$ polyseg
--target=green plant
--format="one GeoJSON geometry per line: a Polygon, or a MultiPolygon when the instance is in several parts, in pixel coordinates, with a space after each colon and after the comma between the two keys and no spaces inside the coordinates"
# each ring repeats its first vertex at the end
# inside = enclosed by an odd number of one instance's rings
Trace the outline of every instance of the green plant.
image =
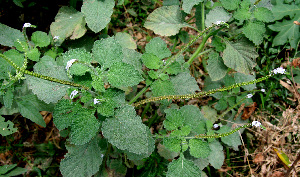
{"type": "MultiPolygon", "coordinates": [[[[95,40],[86,33],[88,29],[96,33],[102,32],[106,34],[115,3],[113,0],[98,1],[85,0],[81,8],[81,12],[67,6],[62,6],[50,28],[51,35],[40,31],[34,32],[31,37],[27,37],[26,28],[35,26],[25,23],[22,32],[0,23],[1,45],[17,48],[0,54],[1,103],[5,106],[0,110],[2,114],[20,113],[25,117],[42,126],[47,126],[38,111],[45,110],[52,112],[57,129],[69,135],[66,147],[68,151],[60,165],[60,170],[63,176],[101,176],[108,172],[106,167],[116,173],[125,174],[127,168],[132,168],[132,164],[138,165],[144,159],[158,159],[154,156],[150,157],[157,145],[158,153],[165,158],[174,159],[168,166],[167,176],[200,176],[203,169],[210,164],[218,170],[224,162],[223,144],[237,150],[241,142],[237,131],[258,123],[239,120],[240,127],[231,130],[233,124],[222,122],[219,130],[215,130],[215,122],[224,117],[229,120],[233,119],[236,113],[235,108],[244,102],[249,103],[252,99],[250,95],[261,90],[254,90],[256,84],[266,80],[278,73],[285,74],[284,68],[278,68],[257,79],[254,73],[255,60],[258,56],[255,46],[263,43],[266,23],[273,21],[274,17],[267,1],[252,2],[248,1],[229,1],[223,0],[212,5],[210,1],[194,2],[183,0],[181,7],[186,14],[190,14],[192,7],[196,8],[196,27],[183,20],[183,14],[177,2],[166,1],[163,6],[156,9],[146,18],[145,27],[160,35],[169,36],[178,34],[183,27],[190,27],[200,33],[173,56],[165,41],[158,37],[152,39],[147,43],[143,54],[136,51],[137,47],[128,33],[118,33],[110,37],[101,36],[95,40]],[[148,128],[136,113],[134,108],[143,104],[159,101],[158,107],[165,116],[162,130],[153,136],[148,128]],[[189,68],[195,58],[209,52],[208,59],[204,64],[209,75],[206,79],[205,91],[200,92],[195,78],[190,75],[189,68]],[[218,116],[216,111],[209,107],[198,108],[192,105],[179,106],[171,103],[171,99],[182,100],[212,95],[218,100],[215,109],[224,112],[218,116]],[[196,50],[186,61],[182,54],[201,37],[202,41],[196,50]],[[76,47],[62,51],[64,42],[69,39],[77,41],[76,47]],[[149,88],[151,89],[150,98],[137,101],[149,88]],[[137,93],[137,86],[142,80],[147,85],[137,93]],[[210,49],[204,50],[209,38],[213,39],[210,49]],[[258,35],[253,33],[250,28],[258,31],[258,35]],[[28,65],[34,63],[32,72],[28,65]],[[147,69],[143,70],[143,64],[147,69]]],[[[295,49],[295,35],[285,41],[295,49]]],[[[176,47],[179,37],[173,43],[176,47]]],[[[16,131],[10,126],[10,133],[16,131]]],[[[150,171],[154,168],[143,166],[150,171]]],[[[281,42],[273,45],[282,45],[281,42]]]]}

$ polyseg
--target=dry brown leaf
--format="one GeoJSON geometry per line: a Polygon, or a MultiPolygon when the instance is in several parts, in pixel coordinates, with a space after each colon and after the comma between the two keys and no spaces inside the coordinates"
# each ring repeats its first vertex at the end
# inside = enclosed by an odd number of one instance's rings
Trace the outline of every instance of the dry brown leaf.
{"type": "Polygon", "coordinates": [[[255,157],[253,161],[253,162],[257,164],[258,163],[260,163],[264,161],[265,160],[263,154],[264,153],[258,153],[255,157]]]}

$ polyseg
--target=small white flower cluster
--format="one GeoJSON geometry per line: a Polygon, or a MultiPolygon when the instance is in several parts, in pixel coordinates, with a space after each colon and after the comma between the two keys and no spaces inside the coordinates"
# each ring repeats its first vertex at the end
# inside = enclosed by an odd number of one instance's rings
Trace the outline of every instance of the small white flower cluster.
{"type": "Polygon", "coordinates": [[[99,100],[101,99],[98,99],[94,98],[94,104],[97,104],[101,102],[99,100]]]}
{"type": "Polygon", "coordinates": [[[25,23],[23,26],[23,28],[27,27],[31,27],[31,23],[25,23]]]}
{"type": "Polygon", "coordinates": [[[68,61],[66,66],[66,70],[68,70],[72,65],[76,60],[77,62],[77,59],[72,59],[68,61]]]}
{"type": "Polygon", "coordinates": [[[275,69],[270,73],[279,74],[285,74],[286,72],[284,68],[280,67],[275,69]]]}
{"type": "Polygon", "coordinates": [[[248,93],[247,98],[252,98],[253,96],[253,94],[249,94],[248,93]]]}
{"type": "Polygon", "coordinates": [[[265,89],[260,89],[262,90],[260,91],[264,93],[265,91],[265,89]]]}
{"type": "Polygon", "coordinates": [[[219,125],[217,124],[213,124],[213,128],[215,128],[215,129],[219,127],[219,125]]]}
{"type": "Polygon", "coordinates": [[[59,36],[55,36],[54,35],[53,40],[58,40],[59,38],[59,36]]]}
{"type": "Polygon", "coordinates": [[[259,127],[261,127],[261,123],[258,121],[253,121],[252,124],[252,126],[259,127]]]}
{"type": "Polygon", "coordinates": [[[215,24],[218,25],[225,23],[224,21],[216,21],[215,24]]]}
{"type": "Polygon", "coordinates": [[[70,99],[73,99],[78,93],[78,91],[77,90],[73,90],[70,95],[70,99]]]}

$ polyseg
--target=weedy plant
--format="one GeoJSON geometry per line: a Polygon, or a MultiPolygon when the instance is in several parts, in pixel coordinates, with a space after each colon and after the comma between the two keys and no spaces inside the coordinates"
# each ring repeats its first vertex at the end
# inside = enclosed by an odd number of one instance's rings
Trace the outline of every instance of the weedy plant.
{"type": "MultiPolygon", "coordinates": [[[[224,161],[223,145],[237,149],[241,142],[238,131],[251,126],[264,127],[258,122],[240,121],[239,126],[232,129],[232,123],[214,123],[225,116],[233,119],[236,113],[233,109],[243,103],[250,104],[252,100],[252,94],[261,90],[255,90],[256,83],[262,82],[279,73],[286,74],[285,68],[272,69],[264,76],[257,79],[253,70],[257,56],[254,45],[262,44],[266,30],[266,24],[284,18],[275,13],[282,5],[279,1],[273,8],[269,0],[256,1],[222,1],[214,3],[210,1],[193,1],[183,0],[181,4],[171,1],[164,1],[163,6],[156,9],[148,16],[144,26],[162,36],[173,36],[175,48],[179,40],[184,40],[189,36],[180,29],[187,27],[195,30],[199,33],[173,56],[165,41],[158,37],[151,39],[142,54],[136,51],[137,46],[130,35],[126,33],[117,33],[112,37],[102,35],[95,40],[86,33],[88,29],[96,33],[107,30],[115,4],[114,0],[97,1],[93,0],[84,0],[80,11],[65,6],[61,8],[50,27],[50,34],[38,30],[28,37],[25,29],[35,27],[29,23],[25,23],[21,32],[0,23],[1,44],[13,48],[0,55],[1,102],[4,106],[1,110],[2,116],[18,113],[43,127],[47,126],[39,112],[40,110],[53,112],[53,121],[62,134],[68,135],[67,153],[60,164],[60,170],[63,176],[102,176],[108,174],[111,169],[116,173],[126,174],[128,168],[137,167],[155,171],[146,175],[187,176],[201,176],[202,170],[210,164],[216,169],[220,169],[224,161]],[[155,134],[151,133],[148,126],[143,123],[140,116],[136,114],[135,108],[156,101],[158,109],[166,116],[161,129],[155,134]],[[205,67],[209,75],[206,80],[205,91],[200,91],[195,78],[190,75],[189,69],[195,58],[209,52],[205,67]],[[199,108],[193,105],[185,105],[179,108],[171,100],[184,100],[203,97],[213,95],[218,101],[214,108],[223,112],[218,116],[210,113],[212,108],[203,107],[201,112],[199,108]],[[158,154],[166,159],[173,159],[167,166],[168,170],[164,173],[150,165],[144,164],[145,160],[153,163],[153,159],[159,159],[158,154]],[[182,54],[202,37],[201,43],[190,57],[182,54]],[[75,40],[76,45],[71,46],[64,52],[62,47],[68,40],[75,40]],[[137,86],[143,80],[145,84],[144,89],[138,90],[137,86]],[[196,19],[196,27],[188,23],[194,18],[196,19]],[[211,46],[207,46],[208,39],[212,39],[211,46]],[[148,98],[140,100],[144,93],[148,98]],[[34,64],[33,69],[28,69],[30,64],[34,64]],[[151,91],[146,94],[149,87],[151,91]]],[[[281,35],[288,35],[279,33],[275,38],[274,46],[289,44],[294,49],[297,45],[298,34],[290,34],[283,40],[281,35]]],[[[16,132],[12,122],[1,117],[1,132],[3,136],[16,132]]],[[[276,27],[282,21],[268,26],[275,31],[280,30],[276,27]]],[[[289,24],[291,29],[300,29],[297,25],[289,24]]],[[[296,15],[296,9],[294,14],[289,14],[291,18],[296,15]]]]}

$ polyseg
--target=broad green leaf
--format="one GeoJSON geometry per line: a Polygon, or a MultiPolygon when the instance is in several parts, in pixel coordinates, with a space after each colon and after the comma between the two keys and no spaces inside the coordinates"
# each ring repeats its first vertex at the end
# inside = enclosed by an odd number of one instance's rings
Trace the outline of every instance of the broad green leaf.
{"type": "Polygon", "coordinates": [[[83,36],[87,30],[85,27],[86,22],[85,21],[83,13],[77,11],[73,8],[65,6],[64,6],[60,8],[58,13],[55,18],[55,22],[52,22],[51,27],[50,25],[50,30],[53,37],[58,36],[59,38],[57,42],[59,46],[66,38],[70,37],[70,39],[77,39],[83,36]]]}
{"type": "Polygon", "coordinates": [[[214,141],[210,143],[209,142],[209,146],[212,152],[212,153],[209,154],[208,159],[210,164],[216,169],[221,169],[221,165],[222,166],[224,162],[225,156],[224,157],[223,147],[219,141],[214,141]]]}
{"type": "Polygon", "coordinates": [[[42,116],[37,109],[33,104],[27,101],[17,101],[18,106],[21,114],[22,116],[27,118],[41,126],[46,127],[46,124],[42,116]]]}
{"type": "Polygon", "coordinates": [[[278,20],[275,24],[267,26],[271,29],[271,30],[280,32],[275,36],[275,37],[273,40],[272,46],[276,46],[283,45],[288,42],[289,42],[292,48],[297,48],[297,44],[299,40],[300,35],[299,34],[299,25],[294,24],[293,22],[296,21],[300,21],[300,12],[299,15],[294,18],[291,20],[283,20],[282,22],[278,22],[278,20]]]}
{"type": "MultiPolygon", "coordinates": [[[[233,149],[237,151],[239,150],[238,147],[239,145],[243,145],[241,143],[240,137],[238,132],[236,132],[228,136],[222,137],[221,136],[221,141],[231,147],[233,147],[233,149]]],[[[227,126],[222,126],[218,132],[219,133],[226,133],[231,131],[231,128],[227,126]]]]}
{"type": "Polygon", "coordinates": [[[109,38],[103,39],[95,41],[92,51],[93,53],[94,60],[100,63],[101,67],[102,67],[105,69],[109,68],[114,64],[118,62],[121,62],[123,58],[122,47],[113,37],[111,37],[109,38]]]}
{"type": "Polygon", "coordinates": [[[199,134],[202,133],[203,130],[199,129],[201,126],[203,120],[205,119],[203,115],[200,111],[199,108],[193,105],[186,105],[180,108],[180,112],[182,113],[184,120],[184,125],[187,125],[191,127],[191,131],[193,131],[199,133],[199,134]]]}
{"type": "Polygon", "coordinates": [[[170,64],[166,70],[167,73],[172,75],[176,75],[183,71],[181,64],[176,61],[174,61],[174,62],[170,64]]]}
{"type": "Polygon", "coordinates": [[[273,6],[272,11],[272,12],[274,16],[274,21],[277,20],[279,20],[286,16],[288,16],[292,19],[293,18],[295,14],[299,14],[300,8],[298,4],[298,6],[293,3],[289,4],[284,4],[282,0],[277,0],[276,3],[277,4],[273,6]]]}
{"type": "Polygon", "coordinates": [[[13,44],[17,41],[18,38],[21,41],[25,41],[25,39],[21,31],[18,30],[10,27],[1,23],[0,24],[0,44],[4,46],[12,47],[16,45],[13,44]]]}
{"type": "Polygon", "coordinates": [[[193,162],[188,160],[184,158],[183,154],[181,154],[179,158],[180,159],[174,160],[168,165],[168,170],[166,176],[169,177],[179,177],[177,176],[184,177],[201,177],[201,173],[200,169],[196,166],[195,165],[193,162]]]}
{"type": "Polygon", "coordinates": [[[148,147],[149,139],[148,141],[147,131],[149,131],[148,127],[143,124],[140,117],[136,115],[136,113],[133,107],[128,105],[121,108],[117,110],[114,118],[108,118],[103,122],[102,127],[102,133],[104,137],[108,139],[111,144],[122,150],[126,150],[133,153],[138,154],[148,154],[148,147]]]}
{"type": "Polygon", "coordinates": [[[269,9],[262,7],[258,7],[260,8],[256,8],[254,12],[252,13],[254,13],[254,17],[258,20],[264,22],[269,22],[274,21],[274,19],[273,21],[274,17],[272,13],[269,9]]]}
{"type": "Polygon", "coordinates": [[[0,166],[0,174],[2,175],[8,172],[17,166],[17,164],[13,164],[9,165],[6,165],[0,166]]]}
{"type": "Polygon", "coordinates": [[[184,12],[188,14],[190,14],[191,10],[193,7],[194,6],[200,3],[201,2],[203,2],[203,0],[183,0],[182,7],[184,12]]]}
{"type": "Polygon", "coordinates": [[[151,70],[149,72],[148,70],[148,75],[153,79],[158,79],[159,76],[157,71],[151,70]]]}
{"type": "Polygon", "coordinates": [[[246,8],[240,8],[234,13],[233,17],[238,20],[242,22],[245,20],[248,20],[251,16],[251,11],[250,13],[249,8],[245,9],[246,8]]]}
{"type": "Polygon", "coordinates": [[[175,94],[179,95],[190,94],[195,93],[195,91],[199,91],[200,90],[194,77],[191,76],[189,72],[183,72],[175,76],[171,77],[170,81],[171,81],[173,85],[175,90],[175,94]]]}
{"type": "Polygon", "coordinates": [[[137,47],[137,46],[135,42],[131,36],[127,33],[123,32],[119,32],[115,35],[115,39],[121,44],[123,48],[132,49],[136,49],[137,47]]]}
{"type": "Polygon", "coordinates": [[[171,132],[170,137],[183,137],[189,135],[191,131],[191,127],[186,125],[187,126],[183,126],[179,129],[175,130],[171,132]]]}
{"type": "Polygon", "coordinates": [[[240,3],[241,5],[241,0],[220,0],[220,1],[225,9],[230,10],[234,10],[238,8],[239,6],[240,3]]]}
{"type": "Polygon", "coordinates": [[[146,53],[150,53],[156,56],[160,59],[161,59],[171,56],[171,52],[168,48],[166,42],[161,39],[162,38],[156,37],[152,39],[151,40],[148,44],[147,43],[145,49],[146,53]]]}
{"type": "Polygon", "coordinates": [[[50,38],[47,33],[40,31],[36,31],[32,34],[31,38],[31,41],[34,42],[35,45],[41,47],[45,47],[49,45],[50,43],[50,38]]]}
{"type": "Polygon", "coordinates": [[[205,118],[206,119],[212,121],[210,122],[215,122],[217,117],[217,111],[213,109],[208,106],[202,106],[201,108],[201,112],[205,118]]]}
{"type": "Polygon", "coordinates": [[[0,133],[2,136],[6,136],[14,133],[17,132],[17,128],[14,128],[14,126],[13,122],[9,121],[10,120],[6,121],[5,122],[5,118],[0,115],[0,133]]]}
{"type": "MultiPolygon", "coordinates": [[[[5,60],[1,57],[0,58],[0,79],[9,79],[9,73],[13,75],[16,73],[14,68],[5,60]]],[[[24,55],[22,54],[18,51],[14,49],[12,49],[2,53],[14,62],[17,66],[22,67],[24,59],[24,55]]]]}
{"type": "Polygon", "coordinates": [[[150,69],[158,69],[162,66],[163,62],[162,60],[155,55],[150,53],[144,53],[142,56],[142,61],[145,66],[150,69]]]}
{"type": "Polygon", "coordinates": [[[11,87],[7,89],[3,96],[3,103],[6,108],[11,108],[12,104],[13,104],[14,92],[14,87],[11,87]]]}
{"type": "MultiPolygon", "coordinates": [[[[235,83],[238,83],[247,82],[255,79],[255,76],[253,75],[247,75],[240,73],[235,73],[234,76],[235,83]]],[[[256,88],[256,84],[253,84],[249,85],[243,86],[241,87],[248,91],[254,90],[256,88]]]]}
{"type": "Polygon", "coordinates": [[[221,20],[222,22],[226,22],[231,18],[231,14],[230,14],[222,7],[217,7],[213,9],[209,11],[210,12],[206,15],[205,26],[208,27],[212,26],[214,24],[218,24],[221,20]]]}
{"type": "Polygon", "coordinates": [[[221,98],[223,99],[218,100],[217,104],[214,106],[215,109],[219,111],[223,111],[224,110],[228,107],[227,100],[224,99],[226,98],[221,98]]]}
{"type": "MultiPolygon", "coordinates": [[[[70,87],[63,84],[58,84],[60,83],[53,82],[35,77],[29,75],[25,75],[26,77],[26,81],[29,87],[38,98],[49,104],[50,103],[55,103],[59,100],[65,95],[67,90],[70,87]]],[[[35,64],[34,67],[34,72],[44,75],[67,81],[70,81],[63,66],[59,66],[54,60],[54,59],[48,56],[44,56],[41,60],[41,61],[35,64]]]]}
{"type": "Polygon", "coordinates": [[[62,160],[60,164],[60,170],[63,176],[67,177],[82,176],[91,176],[93,175],[98,171],[103,159],[105,153],[105,149],[102,149],[99,145],[101,139],[97,137],[95,137],[90,142],[83,145],[74,146],[74,145],[66,145],[68,152],[62,160]]]}
{"type": "Polygon", "coordinates": [[[176,5],[180,5],[180,4],[179,0],[164,0],[163,2],[163,6],[169,6],[176,5]]]}
{"type": "Polygon", "coordinates": [[[258,56],[256,52],[254,47],[247,42],[243,41],[235,42],[237,43],[232,43],[228,41],[224,41],[226,42],[226,48],[224,51],[223,57],[224,63],[226,66],[231,68],[237,71],[245,74],[249,74],[253,67],[256,65],[255,60],[258,56]]]}
{"type": "Polygon", "coordinates": [[[189,26],[187,23],[183,22],[182,17],[182,15],[180,9],[177,5],[172,5],[174,6],[164,6],[156,9],[148,16],[144,26],[147,28],[152,30],[157,34],[164,36],[169,36],[177,34],[179,32],[180,28],[184,27],[189,26]]]}
{"type": "Polygon", "coordinates": [[[107,79],[111,86],[119,88],[128,87],[136,85],[143,80],[143,78],[139,72],[132,66],[131,65],[119,62],[111,66],[107,74],[107,79]]]}
{"type": "Polygon", "coordinates": [[[164,139],[163,144],[169,151],[179,153],[181,150],[181,146],[182,140],[175,137],[173,138],[169,137],[169,138],[164,139]]]}
{"type": "Polygon", "coordinates": [[[113,116],[114,114],[114,110],[115,108],[120,107],[125,104],[125,93],[122,91],[115,89],[107,89],[103,94],[103,98],[105,101],[100,103],[96,105],[97,109],[98,112],[104,116],[113,116]]]}
{"type": "Polygon", "coordinates": [[[164,127],[168,130],[174,130],[178,129],[178,128],[183,126],[184,120],[184,119],[183,115],[181,111],[177,109],[167,109],[165,110],[166,116],[166,120],[163,121],[164,127]]]}
{"type": "Polygon", "coordinates": [[[97,91],[102,92],[106,91],[105,90],[103,79],[104,78],[100,75],[98,76],[92,75],[92,80],[93,78],[92,84],[93,88],[97,91]]]}
{"type": "Polygon", "coordinates": [[[175,94],[175,90],[173,85],[171,81],[167,80],[164,81],[160,80],[156,80],[151,86],[151,91],[152,89],[153,96],[158,96],[173,95],[175,94]]]}
{"type": "Polygon", "coordinates": [[[209,59],[207,61],[207,69],[208,73],[212,80],[213,81],[219,80],[223,78],[226,75],[227,71],[228,68],[224,65],[224,63],[222,59],[219,55],[218,53],[213,52],[209,54],[209,59]]]}
{"type": "Polygon", "coordinates": [[[208,166],[209,164],[208,158],[203,158],[205,159],[199,158],[195,159],[193,161],[196,166],[201,170],[202,170],[208,166]]]}
{"type": "Polygon", "coordinates": [[[258,45],[262,43],[263,41],[264,35],[266,31],[265,24],[261,22],[257,21],[255,22],[250,22],[244,27],[243,28],[243,32],[247,38],[253,42],[254,42],[255,45],[258,45]]]}
{"type": "Polygon", "coordinates": [[[62,100],[58,102],[55,106],[53,114],[53,121],[57,129],[61,131],[62,130],[71,126],[72,122],[73,122],[73,118],[75,118],[79,108],[80,107],[77,102],[71,102],[70,100],[62,99],[62,100]]]}
{"type": "Polygon", "coordinates": [[[171,151],[163,145],[159,143],[157,146],[157,152],[158,152],[160,156],[164,157],[166,159],[173,159],[179,155],[179,153],[177,152],[173,152],[171,151]]]}
{"type": "Polygon", "coordinates": [[[211,154],[209,153],[213,153],[215,152],[211,152],[211,150],[209,144],[201,139],[191,139],[190,141],[189,139],[190,154],[195,157],[198,158],[206,158],[211,154]]]}
{"type": "Polygon", "coordinates": [[[142,54],[136,51],[131,49],[123,48],[123,57],[122,62],[124,62],[124,63],[132,65],[135,69],[141,72],[142,72],[142,64],[141,60],[142,54]]]}
{"type": "Polygon", "coordinates": [[[105,0],[101,1],[97,0],[84,0],[81,10],[81,11],[84,15],[88,26],[93,32],[97,33],[99,32],[106,27],[106,25],[110,22],[112,13],[113,13],[113,8],[115,4],[114,0],[105,0]]]}
{"type": "Polygon", "coordinates": [[[30,51],[28,51],[27,55],[30,60],[35,61],[39,61],[40,57],[41,54],[37,48],[35,48],[31,49],[30,51]]]}
{"type": "Polygon", "coordinates": [[[17,176],[23,174],[27,172],[27,169],[19,167],[16,167],[16,164],[11,164],[13,165],[8,165],[0,166],[0,173],[1,177],[6,177],[17,176]],[[1,173],[2,172],[4,173],[1,173]]]}

